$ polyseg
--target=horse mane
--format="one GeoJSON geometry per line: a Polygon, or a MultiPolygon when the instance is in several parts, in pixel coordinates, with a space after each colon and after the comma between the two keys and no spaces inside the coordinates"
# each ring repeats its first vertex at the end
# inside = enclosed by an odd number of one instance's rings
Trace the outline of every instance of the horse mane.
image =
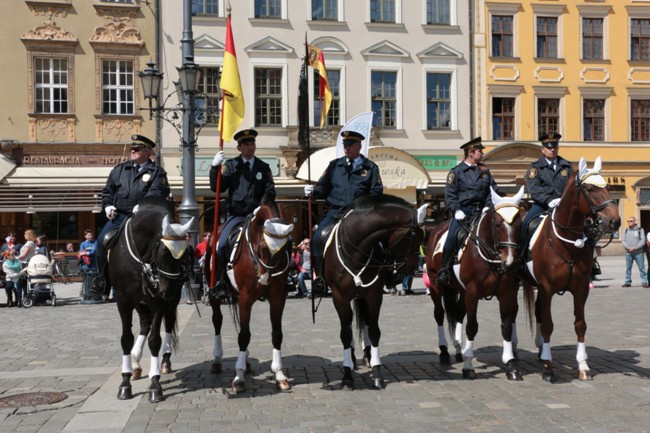
{"type": "MultiPolygon", "coordinates": [[[[272,213],[271,215],[263,215],[268,219],[273,218],[276,216],[281,216],[282,214],[280,209],[276,201],[267,193],[265,193],[260,202],[260,206],[266,205],[271,209],[272,213]]],[[[262,209],[259,210],[262,211],[262,209]]]]}
{"type": "Polygon", "coordinates": [[[410,208],[411,206],[407,201],[399,197],[391,195],[383,194],[385,195],[367,196],[362,196],[354,200],[353,205],[354,210],[365,210],[373,208],[378,206],[382,206],[395,205],[410,208]]]}

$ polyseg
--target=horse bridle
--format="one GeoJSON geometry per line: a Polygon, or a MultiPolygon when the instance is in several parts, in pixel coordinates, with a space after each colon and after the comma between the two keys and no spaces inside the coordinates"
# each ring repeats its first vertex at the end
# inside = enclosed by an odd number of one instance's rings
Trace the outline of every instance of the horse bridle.
{"type": "MultiPolygon", "coordinates": [[[[271,278],[283,274],[288,268],[290,264],[290,259],[288,250],[284,247],[286,259],[286,266],[281,271],[273,273],[271,272],[278,267],[278,264],[272,265],[266,265],[254,250],[250,237],[250,225],[255,216],[247,218],[244,230],[247,245],[249,253],[256,267],[256,273],[258,273],[257,265],[258,265],[271,274],[271,278]]],[[[283,239],[288,238],[289,235],[280,235],[271,233],[263,229],[263,233],[271,237],[278,239],[283,239]]],[[[287,224],[282,218],[273,218],[268,220],[275,223],[287,224]]]]}

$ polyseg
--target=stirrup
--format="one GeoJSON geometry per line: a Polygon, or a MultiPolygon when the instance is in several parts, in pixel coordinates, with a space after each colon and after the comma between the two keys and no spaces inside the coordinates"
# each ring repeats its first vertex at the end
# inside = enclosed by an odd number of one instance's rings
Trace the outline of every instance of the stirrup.
{"type": "Polygon", "coordinates": [[[325,283],[325,281],[323,277],[319,276],[314,279],[312,285],[312,296],[323,296],[325,295],[327,291],[327,287],[325,283]]]}
{"type": "Polygon", "coordinates": [[[450,273],[448,269],[446,268],[441,268],[438,272],[438,274],[436,280],[437,283],[440,284],[448,285],[449,283],[450,277],[450,273]]]}
{"type": "Polygon", "coordinates": [[[228,299],[229,293],[228,287],[225,281],[221,281],[212,289],[208,290],[208,298],[214,298],[220,301],[224,301],[228,299]]]}

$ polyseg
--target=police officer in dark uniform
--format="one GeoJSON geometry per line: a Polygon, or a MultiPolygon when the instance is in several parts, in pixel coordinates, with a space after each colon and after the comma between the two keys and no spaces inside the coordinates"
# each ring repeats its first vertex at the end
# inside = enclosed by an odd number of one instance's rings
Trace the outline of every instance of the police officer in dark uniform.
{"type": "Polygon", "coordinates": [[[156,144],[148,138],[142,135],[134,134],[132,138],[129,161],[119,164],[113,168],[102,191],[102,206],[108,219],[97,239],[97,256],[100,275],[105,271],[105,260],[103,248],[103,242],[105,235],[122,223],[128,216],[137,211],[138,204],[144,197],[165,199],[169,197],[170,191],[166,171],[154,162],[150,157],[156,144]]]}
{"type": "Polygon", "coordinates": [[[328,210],[313,235],[312,246],[312,263],[316,276],[312,286],[312,296],[324,294],[326,290],[325,283],[322,277],[322,264],[323,252],[321,248],[321,237],[323,229],[334,222],[341,213],[351,206],[356,198],[367,195],[373,196],[383,194],[383,187],[378,166],[360,153],[362,142],[365,138],[362,134],[354,131],[341,131],[344,150],[344,157],[332,160],[316,185],[305,185],[305,196],[312,195],[316,198],[324,198],[329,206],[328,210]]]}
{"type": "Polygon", "coordinates": [[[525,255],[525,247],[528,242],[528,226],[533,219],[558,205],[566,184],[573,172],[571,163],[558,155],[560,134],[553,132],[540,136],[542,156],[537,161],[533,162],[527,171],[525,178],[530,196],[534,202],[524,219],[521,226],[521,244],[520,253],[523,259],[525,255]]]}
{"type": "Polygon", "coordinates": [[[218,171],[223,164],[221,177],[220,192],[229,191],[226,201],[227,209],[227,216],[226,221],[220,233],[217,251],[217,285],[214,296],[222,300],[228,297],[228,287],[225,281],[225,272],[227,264],[226,250],[228,236],[236,224],[242,221],[260,205],[264,196],[271,200],[275,200],[276,194],[272,173],[269,165],[255,156],[257,131],[253,129],[248,129],[237,132],[234,136],[240,156],[228,160],[224,163],[224,152],[220,151],[215,155],[210,172],[210,188],[215,192],[218,171]]]}
{"type": "Polygon", "coordinates": [[[484,146],[481,141],[481,137],[477,137],[459,147],[464,150],[464,160],[449,172],[445,188],[445,201],[453,216],[450,225],[443,251],[442,266],[438,273],[437,280],[438,284],[448,284],[450,279],[449,270],[452,258],[456,251],[456,238],[460,226],[459,222],[478,212],[485,211],[492,205],[490,186],[497,192],[497,186],[488,168],[482,163],[484,146]]]}

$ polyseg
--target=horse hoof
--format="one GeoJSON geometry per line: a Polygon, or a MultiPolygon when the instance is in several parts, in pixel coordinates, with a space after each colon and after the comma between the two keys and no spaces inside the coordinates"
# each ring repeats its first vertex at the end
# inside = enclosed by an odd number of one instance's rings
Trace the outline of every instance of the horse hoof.
{"type": "Polygon", "coordinates": [[[507,371],[506,374],[506,378],[511,381],[523,381],[523,378],[521,373],[517,370],[512,370],[514,371],[507,371]]]}
{"type": "Polygon", "coordinates": [[[462,354],[458,353],[456,355],[455,353],[455,358],[456,362],[461,362],[463,361],[463,357],[462,354]]]}
{"type": "Polygon", "coordinates": [[[291,386],[288,381],[289,380],[283,379],[285,380],[276,380],[276,386],[278,390],[283,391],[287,391],[291,390],[291,386]]]}
{"type": "Polygon", "coordinates": [[[171,362],[163,362],[161,365],[161,374],[170,374],[174,371],[172,371],[171,362]]]}
{"type": "Polygon", "coordinates": [[[464,379],[468,379],[473,380],[477,377],[474,369],[469,370],[463,369],[462,371],[462,375],[464,379]]]}
{"type": "Polygon", "coordinates": [[[120,386],[118,393],[118,397],[117,395],[118,400],[129,400],[133,398],[132,390],[131,386],[120,386]]]}
{"type": "Polygon", "coordinates": [[[383,378],[374,378],[373,380],[373,384],[372,389],[379,390],[384,389],[385,387],[385,383],[383,378]]]}
{"type": "Polygon", "coordinates": [[[555,383],[557,380],[557,378],[555,374],[552,370],[548,371],[543,371],[542,373],[542,377],[544,381],[551,383],[555,383]]]}
{"type": "Polygon", "coordinates": [[[579,373],[579,380],[584,381],[591,381],[593,380],[593,376],[591,375],[589,370],[581,370],[579,373]]]}
{"type": "Polygon", "coordinates": [[[439,356],[439,361],[440,365],[451,365],[451,358],[449,354],[450,353],[441,353],[439,356]]]}
{"type": "Polygon", "coordinates": [[[141,378],[142,376],[142,370],[141,368],[137,368],[132,371],[131,378],[133,380],[137,380],[141,378]]]}
{"type": "Polygon", "coordinates": [[[341,383],[341,389],[353,390],[355,389],[354,382],[352,379],[343,379],[341,383]]]}
{"type": "Polygon", "coordinates": [[[237,393],[240,393],[245,392],[245,382],[243,381],[233,381],[232,384],[232,390],[237,393]]]}
{"type": "Polygon", "coordinates": [[[149,391],[149,402],[152,403],[156,403],[160,402],[164,400],[162,389],[155,389],[149,391]]]}
{"type": "Polygon", "coordinates": [[[214,374],[222,374],[223,370],[222,364],[220,363],[212,363],[211,368],[211,373],[214,374]]]}

